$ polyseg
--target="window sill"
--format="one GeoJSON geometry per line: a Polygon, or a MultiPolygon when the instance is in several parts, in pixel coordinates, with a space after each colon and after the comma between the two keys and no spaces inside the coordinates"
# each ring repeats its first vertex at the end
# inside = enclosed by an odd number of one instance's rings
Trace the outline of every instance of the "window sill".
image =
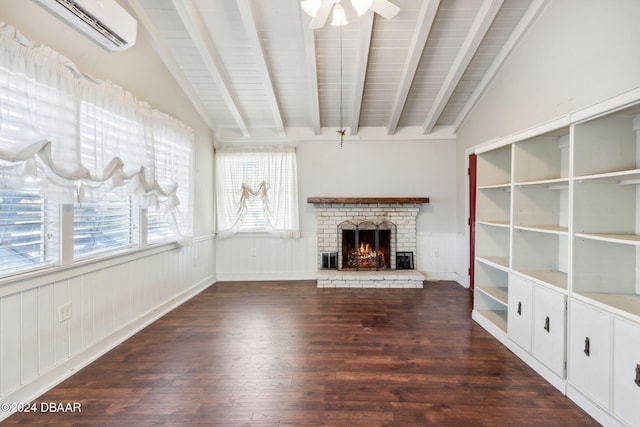
{"type": "Polygon", "coordinates": [[[16,291],[12,285],[18,285],[21,291],[40,286],[57,281],[63,280],[97,270],[114,266],[120,264],[133,261],[156,254],[172,250],[181,246],[174,242],[165,242],[167,243],[147,246],[143,248],[133,248],[129,250],[123,250],[98,257],[98,256],[86,259],[76,261],[72,264],[64,266],[59,265],[49,266],[22,272],[0,278],[0,297],[14,293],[16,291]]]}

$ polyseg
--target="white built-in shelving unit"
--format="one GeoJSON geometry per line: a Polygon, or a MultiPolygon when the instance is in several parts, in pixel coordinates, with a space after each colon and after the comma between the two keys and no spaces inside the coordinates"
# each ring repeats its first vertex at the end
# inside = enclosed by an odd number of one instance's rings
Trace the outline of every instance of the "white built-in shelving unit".
{"type": "Polygon", "coordinates": [[[552,122],[476,148],[477,166],[474,319],[554,385],[605,425],[640,426],[640,94],[634,98],[626,95],[552,122]]]}
{"type": "Polygon", "coordinates": [[[476,251],[477,255],[476,268],[476,293],[474,303],[475,309],[491,322],[493,326],[503,333],[507,331],[508,279],[508,271],[510,264],[511,175],[511,147],[507,146],[492,151],[478,157],[477,168],[478,169],[476,203],[477,221],[476,234],[477,238],[476,251]]]}

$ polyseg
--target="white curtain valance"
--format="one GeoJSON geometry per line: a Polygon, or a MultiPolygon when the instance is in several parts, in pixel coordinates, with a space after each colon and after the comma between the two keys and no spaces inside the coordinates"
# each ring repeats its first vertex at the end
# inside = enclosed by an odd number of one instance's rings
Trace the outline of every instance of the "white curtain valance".
{"type": "Polygon", "coordinates": [[[115,191],[136,197],[144,206],[155,205],[161,207],[183,243],[188,241],[192,235],[191,190],[191,160],[193,148],[193,131],[175,119],[154,110],[146,103],[139,101],[130,93],[110,82],[100,81],[82,75],[68,59],[44,46],[36,46],[7,24],[0,23],[0,188],[21,188],[25,181],[37,182],[48,199],[62,203],[98,201],[107,193],[115,191]]]}

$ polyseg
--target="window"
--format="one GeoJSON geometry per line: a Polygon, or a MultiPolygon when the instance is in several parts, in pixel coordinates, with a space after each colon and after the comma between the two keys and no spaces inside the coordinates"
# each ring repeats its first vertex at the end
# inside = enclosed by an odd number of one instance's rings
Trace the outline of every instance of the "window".
{"type": "Polygon", "coordinates": [[[75,204],[74,209],[74,260],[91,257],[99,254],[129,247],[137,243],[134,233],[136,221],[134,214],[131,197],[120,199],[112,196],[98,203],[91,203],[75,204]]]}
{"type": "Polygon", "coordinates": [[[30,42],[10,26],[0,25],[0,166],[0,276],[57,263],[67,266],[74,261],[109,255],[137,247],[142,243],[158,243],[174,240],[187,245],[193,234],[193,212],[191,164],[194,138],[193,130],[172,117],[152,109],[150,105],[136,99],[133,94],[112,83],[87,77],[69,60],[53,50],[30,42]],[[155,205],[148,210],[147,242],[140,242],[140,206],[155,205]],[[62,205],[74,205],[74,210],[58,209],[62,205]],[[70,234],[60,242],[58,235],[62,232],[70,234]],[[73,230],[60,227],[73,221],[73,230]]]}
{"type": "Polygon", "coordinates": [[[36,190],[16,190],[0,189],[0,275],[18,272],[25,270],[52,264],[57,260],[55,231],[52,226],[57,212],[55,208],[36,190]]]}
{"type": "Polygon", "coordinates": [[[163,212],[157,206],[152,206],[147,209],[147,244],[155,244],[171,240],[175,240],[175,236],[163,212]]]}
{"type": "Polygon", "coordinates": [[[227,149],[217,149],[216,154],[216,193],[218,233],[223,236],[239,232],[264,232],[285,237],[298,237],[297,171],[295,153],[293,149],[250,151],[227,149]]]}

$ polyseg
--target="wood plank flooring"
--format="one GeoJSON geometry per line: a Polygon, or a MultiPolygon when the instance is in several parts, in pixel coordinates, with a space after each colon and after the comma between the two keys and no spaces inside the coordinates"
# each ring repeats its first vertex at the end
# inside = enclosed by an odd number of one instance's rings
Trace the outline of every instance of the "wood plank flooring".
{"type": "Polygon", "coordinates": [[[119,425],[298,426],[587,426],[599,425],[470,319],[471,293],[453,282],[426,282],[424,289],[317,289],[314,282],[262,282],[224,283],[220,281],[39,398],[36,402],[81,403],[81,413],[14,414],[5,424],[52,425],[119,425]]]}

